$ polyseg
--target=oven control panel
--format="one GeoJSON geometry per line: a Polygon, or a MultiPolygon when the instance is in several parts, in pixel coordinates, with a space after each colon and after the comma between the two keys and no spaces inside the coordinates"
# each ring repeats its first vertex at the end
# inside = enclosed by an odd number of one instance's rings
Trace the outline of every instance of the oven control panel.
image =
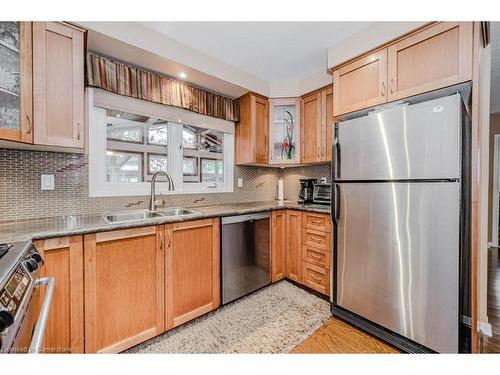
{"type": "Polygon", "coordinates": [[[5,310],[9,312],[11,316],[15,317],[18,310],[24,297],[28,290],[28,286],[30,285],[31,277],[29,273],[23,265],[20,265],[16,270],[4,287],[0,292],[0,310],[5,310]]]}

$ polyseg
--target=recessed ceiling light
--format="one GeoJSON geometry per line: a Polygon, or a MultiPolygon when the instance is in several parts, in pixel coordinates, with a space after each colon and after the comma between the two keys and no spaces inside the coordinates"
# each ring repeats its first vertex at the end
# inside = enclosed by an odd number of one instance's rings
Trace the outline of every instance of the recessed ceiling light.
{"type": "Polygon", "coordinates": [[[183,72],[181,72],[180,71],[179,76],[181,79],[185,79],[187,78],[187,74],[183,72]]]}

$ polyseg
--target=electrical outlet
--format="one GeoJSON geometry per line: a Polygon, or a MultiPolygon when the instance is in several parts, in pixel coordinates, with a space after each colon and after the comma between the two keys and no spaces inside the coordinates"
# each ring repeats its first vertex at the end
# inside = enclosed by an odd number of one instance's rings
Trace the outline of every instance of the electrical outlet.
{"type": "Polygon", "coordinates": [[[238,188],[242,188],[243,186],[243,178],[238,178],[237,181],[237,186],[238,188]]]}
{"type": "Polygon", "coordinates": [[[54,175],[42,174],[41,177],[41,189],[42,191],[49,190],[54,190],[54,175]]]}

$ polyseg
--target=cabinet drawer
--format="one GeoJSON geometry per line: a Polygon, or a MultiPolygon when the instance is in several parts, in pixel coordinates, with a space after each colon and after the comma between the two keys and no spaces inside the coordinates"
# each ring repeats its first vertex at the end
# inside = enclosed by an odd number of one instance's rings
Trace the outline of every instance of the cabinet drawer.
{"type": "Polygon", "coordinates": [[[303,227],[306,228],[318,231],[329,232],[331,231],[330,216],[328,215],[312,213],[306,212],[303,216],[303,227]]]}
{"type": "Polygon", "coordinates": [[[330,289],[330,279],[329,270],[303,261],[302,270],[302,283],[306,286],[323,294],[329,295],[330,289]]]}
{"type": "Polygon", "coordinates": [[[303,228],[303,245],[306,245],[315,247],[326,250],[330,250],[330,233],[326,232],[323,232],[306,228],[303,228]]]}
{"type": "Polygon", "coordinates": [[[325,249],[320,248],[307,245],[302,245],[302,260],[327,269],[330,269],[330,251],[325,249]]]}

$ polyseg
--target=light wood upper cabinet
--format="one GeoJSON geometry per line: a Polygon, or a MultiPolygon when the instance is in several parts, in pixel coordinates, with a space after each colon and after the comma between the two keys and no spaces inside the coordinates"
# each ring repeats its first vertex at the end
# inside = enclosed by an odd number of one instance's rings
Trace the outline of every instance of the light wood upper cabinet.
{"type": "Polygon", "coordinates": [[[162,227],[149,226],[145,227],[84,235],[85,316],[85,352],[90,353],[114,353],[119,352],[164,332],[164,273],[165,257],[161,231],[162,227]]]}
{"type": "Polygon", "coordinates": [[[84,142],[84,31],[80,29],[64,23],[56,22],[33,22],[33,81],[34,103],[34,144],[44,145],[83,148],[84,142]]]}
{"type": "Polygon", "coordinates": [[[302,243],[301,239],[302,229],[302,211],[286,210],[286,239],[287,243],[286,258],[286,277],[299,283],[301,279],[301,249],[302,243]]]}
{"type": "Polygon", "coordinates": [[[302,163],[312,163],[321,161],[321,147],[322,149],[321,138],[322,124],[321,115],[322,105],[321,94],[320,92],[316,92],[303,97],[301,101],[301,159],[302,163]]]}
{"type": "Polygon", "coordinates": [[[336,68],[333,73],[334,86],[333,115],[337,116],[396,100],[416,95],[471,80],[472,76],[473,52],[473,22],[439,22],[428,26],[381,48],[374,52],[336,68]]]}
{"type": "Polygon", "coordinates": [[[387,98],[387,49],[384,49],[349,63],[334,71],[333,75],[334,107],[333,114],[336,116],[369,107],[386,102],[387,98]]]}
{"type": "Polygon", "coordinates": [[[300,98],[281,98],[279,99],[269,99],[269,163],[277,165],[292,164],[300,164],[300,98]]]}
{"type": "Polygon", "coordinates": [[[271,282],[275,282],[284,278],[286,270],[286,212],[282,210],[278,211],[273,211],[271,218],[271,282]]]}
{"type": "Polygon", "coordinates": [[[29,143],[33,143],[32,82],[32,22],[16,22],[0,21],[0,139],[29,143]]]}
{"type": "Polygon", "coordinates": [[[472,22],[442,22],[399,41],[388,48],[388,77],[389,101],[400,99],[436,89],[467,81],[472,78],[472,26],[472,22]]]}
{"type": "Polygon", "coordinates": [[[44,264],[40,271],[41,277],[52,276],[55,280],[54,291],[42,345],[42,353],[84,353],[84,292],[83,263],[83,241],[82,236],[73,236],[35,241],[35,246],[44,259],[44,264]]]}
{"type": "Polygon", "coordinates": [[[220,304],[220,226],[218,218],[169,224],[165,226],[165,245],[166,253],[165,257],[166,263],[165,272],[166,292],[165,296],[166,312],[166,328],[170,329],[186,322],[217,308],[220,304]]]}
{"type": "Polygon", "coordinates": [[[267,98],[262,97],[251,93],[247,93],[238,99],[240,107],[240,120],[235,127],[235,158],[236,164],[268,164],[269,156],[268,148],[269,138],[269,104],[267,98]]]}
{"type": "Polygon", "coordinates": [[[331,161],[331,152],[333,132],[333,124],[334,120],[333,113],[333,87],[329,86],[320,90],[302,97],[301,102],[301,116],[302,120],[301,131],[301,159],[302,163],[316,163],[331,161]]]}
{"type": "Polygon", "coordinates": [[[322,154],[322,161],[331,161],[332,155],[333,133],[334,126],[333,105],[333,88],[334,87],[330,86],[322,92],[323,100],[323,117],[322,145],[323,149],[322,154]]]}

